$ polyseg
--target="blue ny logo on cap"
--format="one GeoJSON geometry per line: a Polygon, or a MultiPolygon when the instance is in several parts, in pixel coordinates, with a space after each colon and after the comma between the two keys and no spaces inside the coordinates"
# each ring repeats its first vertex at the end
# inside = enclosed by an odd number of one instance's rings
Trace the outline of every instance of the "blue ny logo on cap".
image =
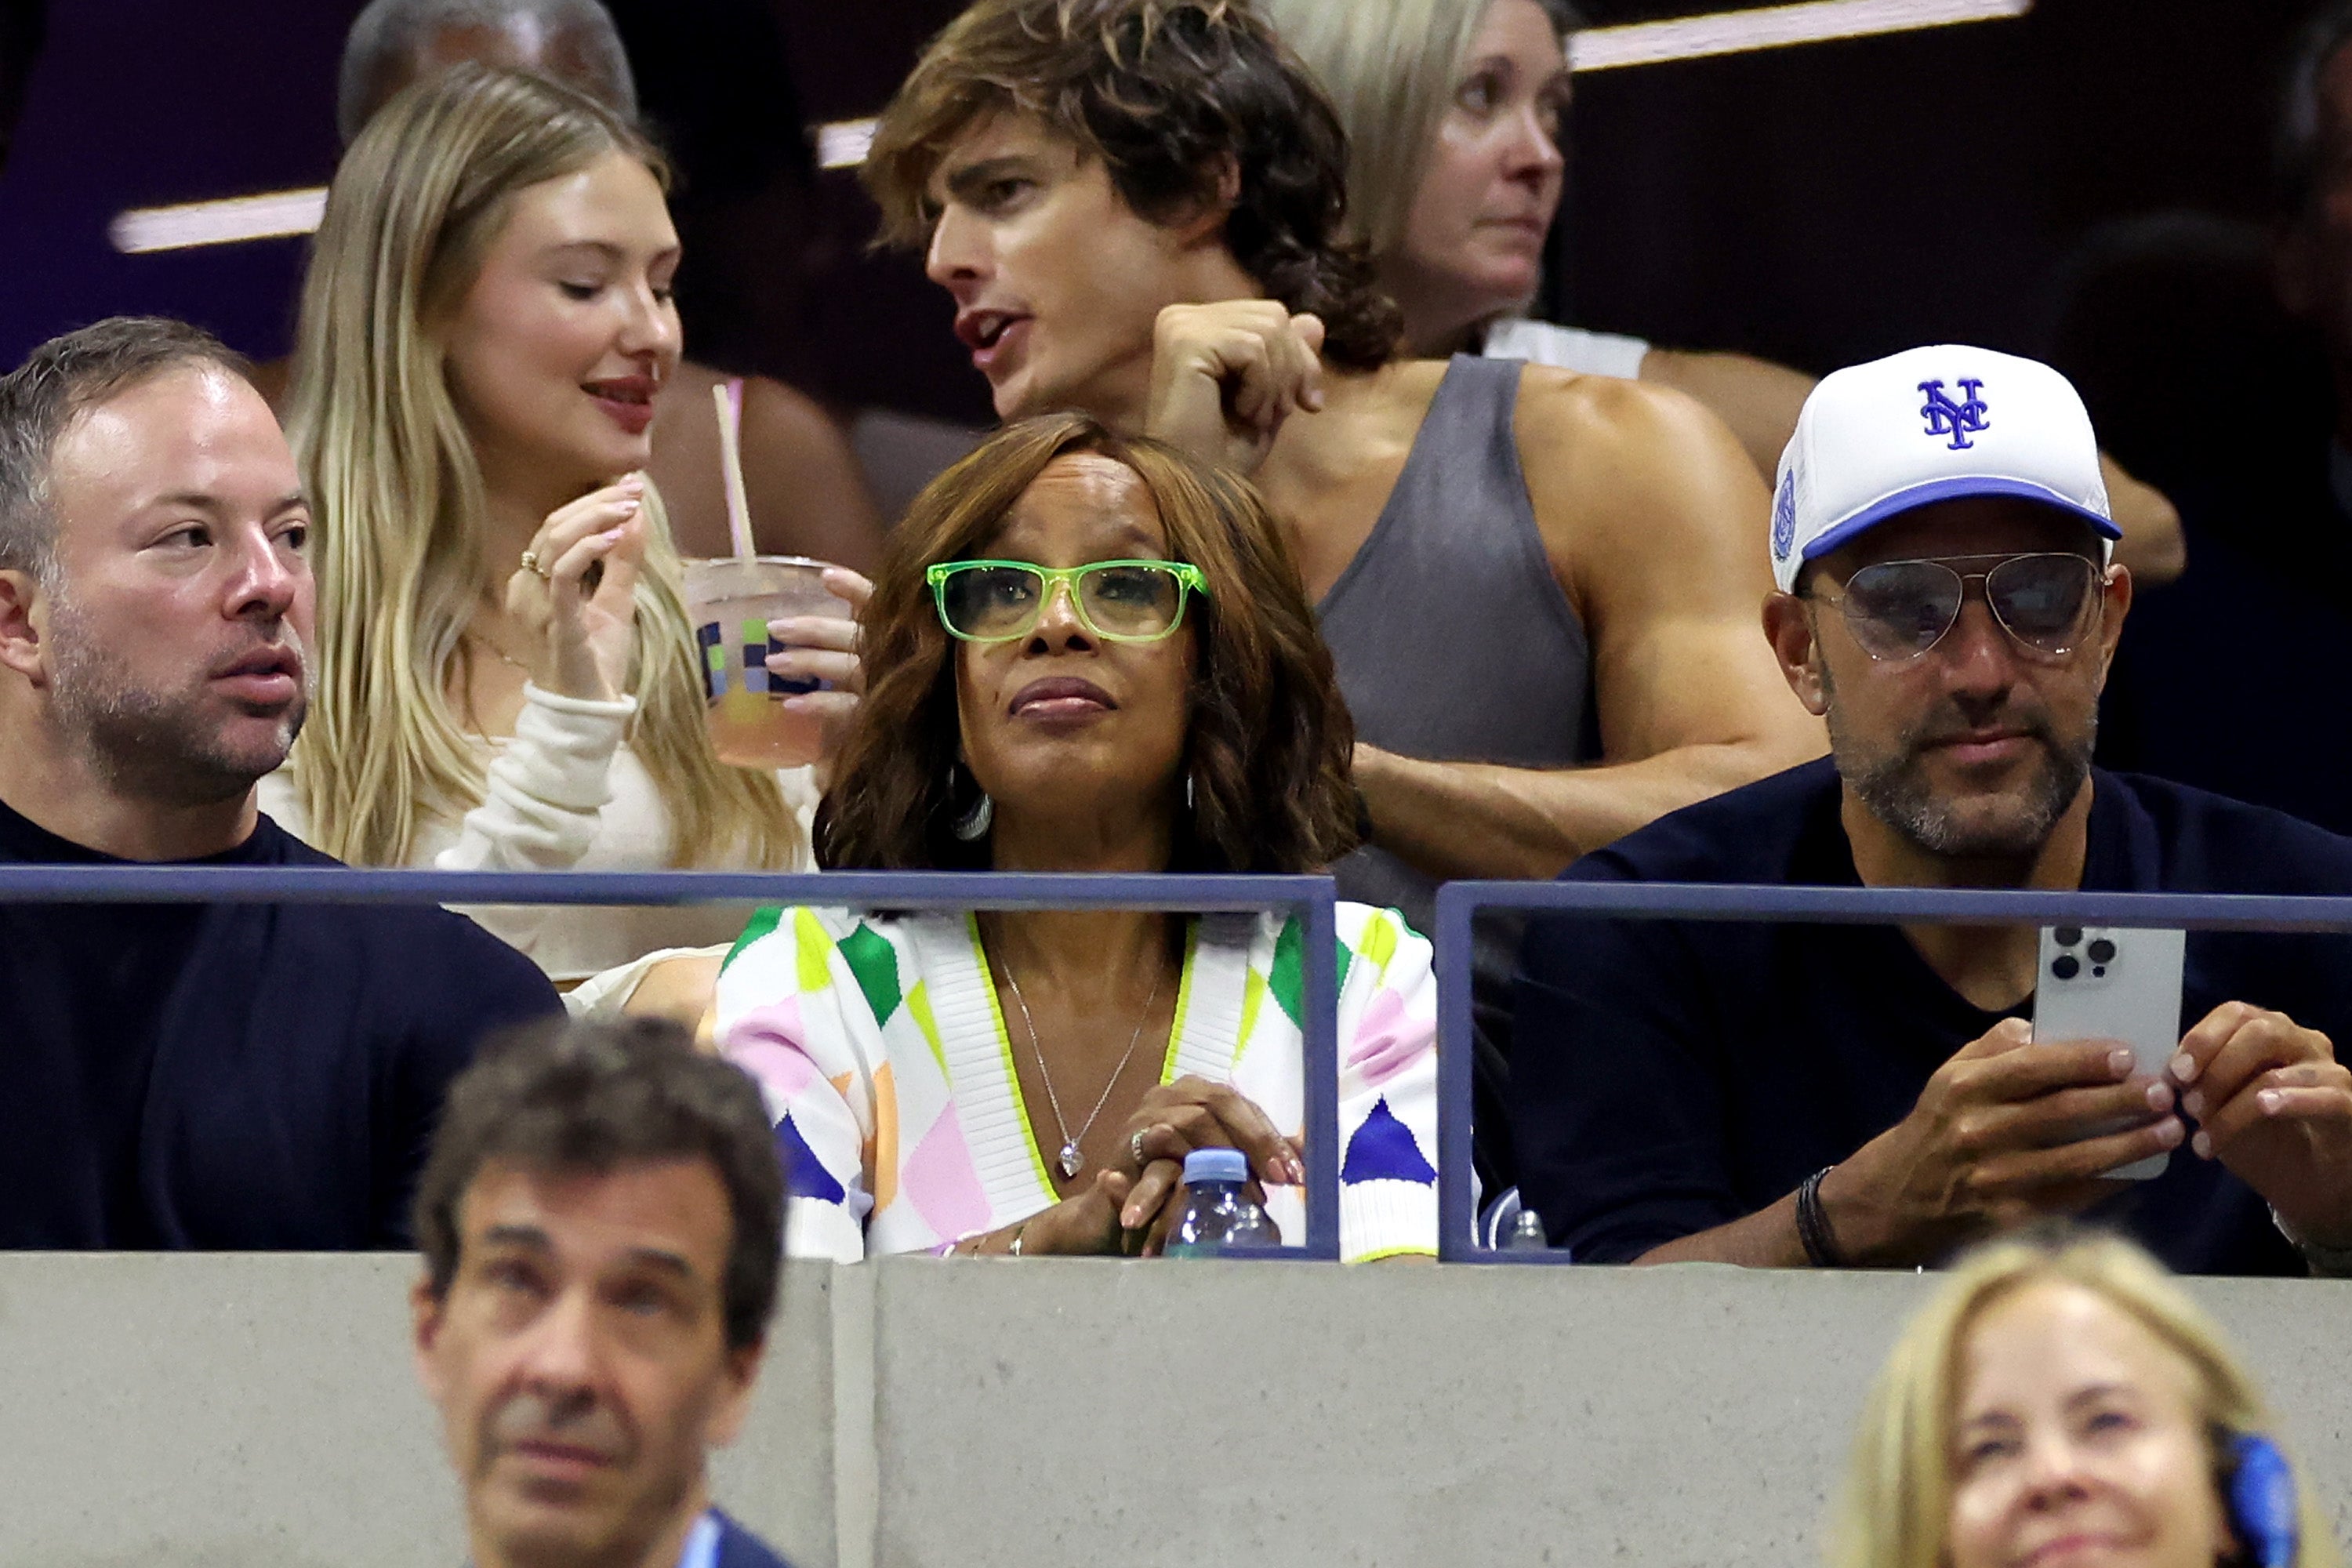
{"type": "Polygon", "coordinates": [[[1775,501],[1770,537],[1771,552],[1776,561],[1786,560],[1794,542],[1795,528],[1795,475],[1793,468],[1782,477],[1775,501]]]}
{"type": "Polygon", "coordinates": [[[1964,392],[1964,400],[1956,403],[1944,392],[1941,379],[1918,383],[1918,388],[1928,399],[1919,411],[1927,423],[1926,432],[1932,437],[1950,437],[1949,450],[1964,450],[1974,447],[1968,436],[1989,429],[1989,405],[1979,395],[1983,384],[1980,379],[1960,379],[1958,384],[1964,392]]]}

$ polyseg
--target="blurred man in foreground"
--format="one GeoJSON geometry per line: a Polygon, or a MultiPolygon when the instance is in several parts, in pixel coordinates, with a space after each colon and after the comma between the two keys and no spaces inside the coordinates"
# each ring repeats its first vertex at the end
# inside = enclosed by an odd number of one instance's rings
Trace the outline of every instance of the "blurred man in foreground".
{"type": "MultiPolygon", "coordinates": [[[[405,1245],[407,1194],[445,1085],[466,1063],[480,1033],[559,1007],[537,967],[461,917],[426,907],[163,904],[0,906],[0,1247],[341,1249],[405,1245]]],[[[306,710],[313,597],[305,550],[310,521],[286,440],[235,356],[199,330],[159,319],[113,319],[42,345],[0,387],[0,866],[333,867],[258,813],[254,783],[283,762],[306,710]]]]}
{"type": "Polygon", "coordinates": [[[737,1068],[696,1052],[684,1030],[661,1021],[542,1026],[496,1045],[457,1083],[419,1189],[415,1226],[426,1271],[413,1291],[416,1362],[463,1485],[472,1563],[483,1568],[784,1568],[781,1559],[709,1502],[706,1449],[733,1440],[748,1411],[778,1289],[784,1193],[781,1168],[759,1091],[737,1068]]]}
{"type": "MultiPolygon", "coordinates": [[[[2184,1272],[2278,1273],[2352,1269],[2352,1082],[2327,1034],[2352,1031],[2352,943],[2340,938],[2189,934],[2179,1052],[2153,1071],[2111,1040],[2031,1039],[2040,960],[2034,929],[1654,923],[1577,918],[1538,921],[1526,945],[1518,998],[1516,1121],[1524,1195],[1555,1242],[1592,1261],[1718,1260],[1764,1266],[1913,1265],[2033,1216],[2094,1206],[2184,1272]],[[2169,1162],[2154,1180],[2117,1182],[2109,1173],[2153,1155],[2169,1162]]],[[[1571,879],[1754,884],[2343,894],[2352,889],[2352,844],[2282,815],[2162,782],[2091,770],[2098,697],[2130,604],[2088,416],[2072,386],[2049,367],[1979,349],[1940,345],[1836,373],[1813,392],[1783,462],[1770,542],[1778,583],[1764,624],[1790,689],[1829,723],[1833,755],[1674,815],[1570,868],[1571,879]]]]}

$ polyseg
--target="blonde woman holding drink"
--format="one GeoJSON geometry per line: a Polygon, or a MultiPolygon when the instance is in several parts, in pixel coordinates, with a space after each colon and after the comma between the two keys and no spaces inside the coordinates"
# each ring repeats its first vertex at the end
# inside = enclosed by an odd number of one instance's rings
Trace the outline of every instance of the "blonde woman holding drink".
{"type": "MultiPolygon", "coordinates": [[[[675,866],[804,868],[814,792],[805,767],[781,773],[725,765],[712,750],[679,562],[646,466],[654,397],[679,363],[680,331],[670,286],[679,258],[659,156],[634,128],[584,94],[533,77],[464,65],[403,90],[352,144],[331,188],[303,297],[289,427],[317,514],[318,679],[309,724],[287,771],[266,784],[271,814],[318,846],[354,864],[485,869],[647,870],[675,866]]],[[[566,984],[661,948],[720,941],[740,926],[740,910],[549,908],[478,910],[477,916],[566,984]]]]}

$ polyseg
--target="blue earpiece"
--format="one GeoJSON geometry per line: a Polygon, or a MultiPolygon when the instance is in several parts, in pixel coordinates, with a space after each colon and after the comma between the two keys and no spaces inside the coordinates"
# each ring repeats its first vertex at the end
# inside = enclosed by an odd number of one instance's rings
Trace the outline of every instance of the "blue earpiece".
{"type": "Polygon", "coordinates": [[[2231,1439],[2228,1508],[2234,1531],[2256,1568],[2293,1568],[2299,1549],[2296,1483],[2287,1460],[2276,1446],[2260,1434],[2239,1434],[2231,1439]]]}

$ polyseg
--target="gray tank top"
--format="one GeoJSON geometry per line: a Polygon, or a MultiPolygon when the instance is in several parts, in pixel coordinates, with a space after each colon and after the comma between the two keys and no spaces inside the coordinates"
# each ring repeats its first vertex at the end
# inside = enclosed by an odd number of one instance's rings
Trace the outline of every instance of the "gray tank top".
{"type": "MultiPolygon", "coordinates": [[[[1554,577],[1534,516],[1516,441],[1515,413],[1522,364],[1456,355],[1448,367],[1381,516],[1319,605],[1320,625],[1360,740],[1415,758],[1561,769],[1585,760],[1590,654],[1584,629],[1554,577]]],[[[1341,898],[1402,910],[1414,929],[1433,936],[1434,881],[1381,849],[1367,847],[1337,868],[1341,898]]],[[[1509,959],[1482,940],[1479,968],[1490,973],[1509,959]]]]}

